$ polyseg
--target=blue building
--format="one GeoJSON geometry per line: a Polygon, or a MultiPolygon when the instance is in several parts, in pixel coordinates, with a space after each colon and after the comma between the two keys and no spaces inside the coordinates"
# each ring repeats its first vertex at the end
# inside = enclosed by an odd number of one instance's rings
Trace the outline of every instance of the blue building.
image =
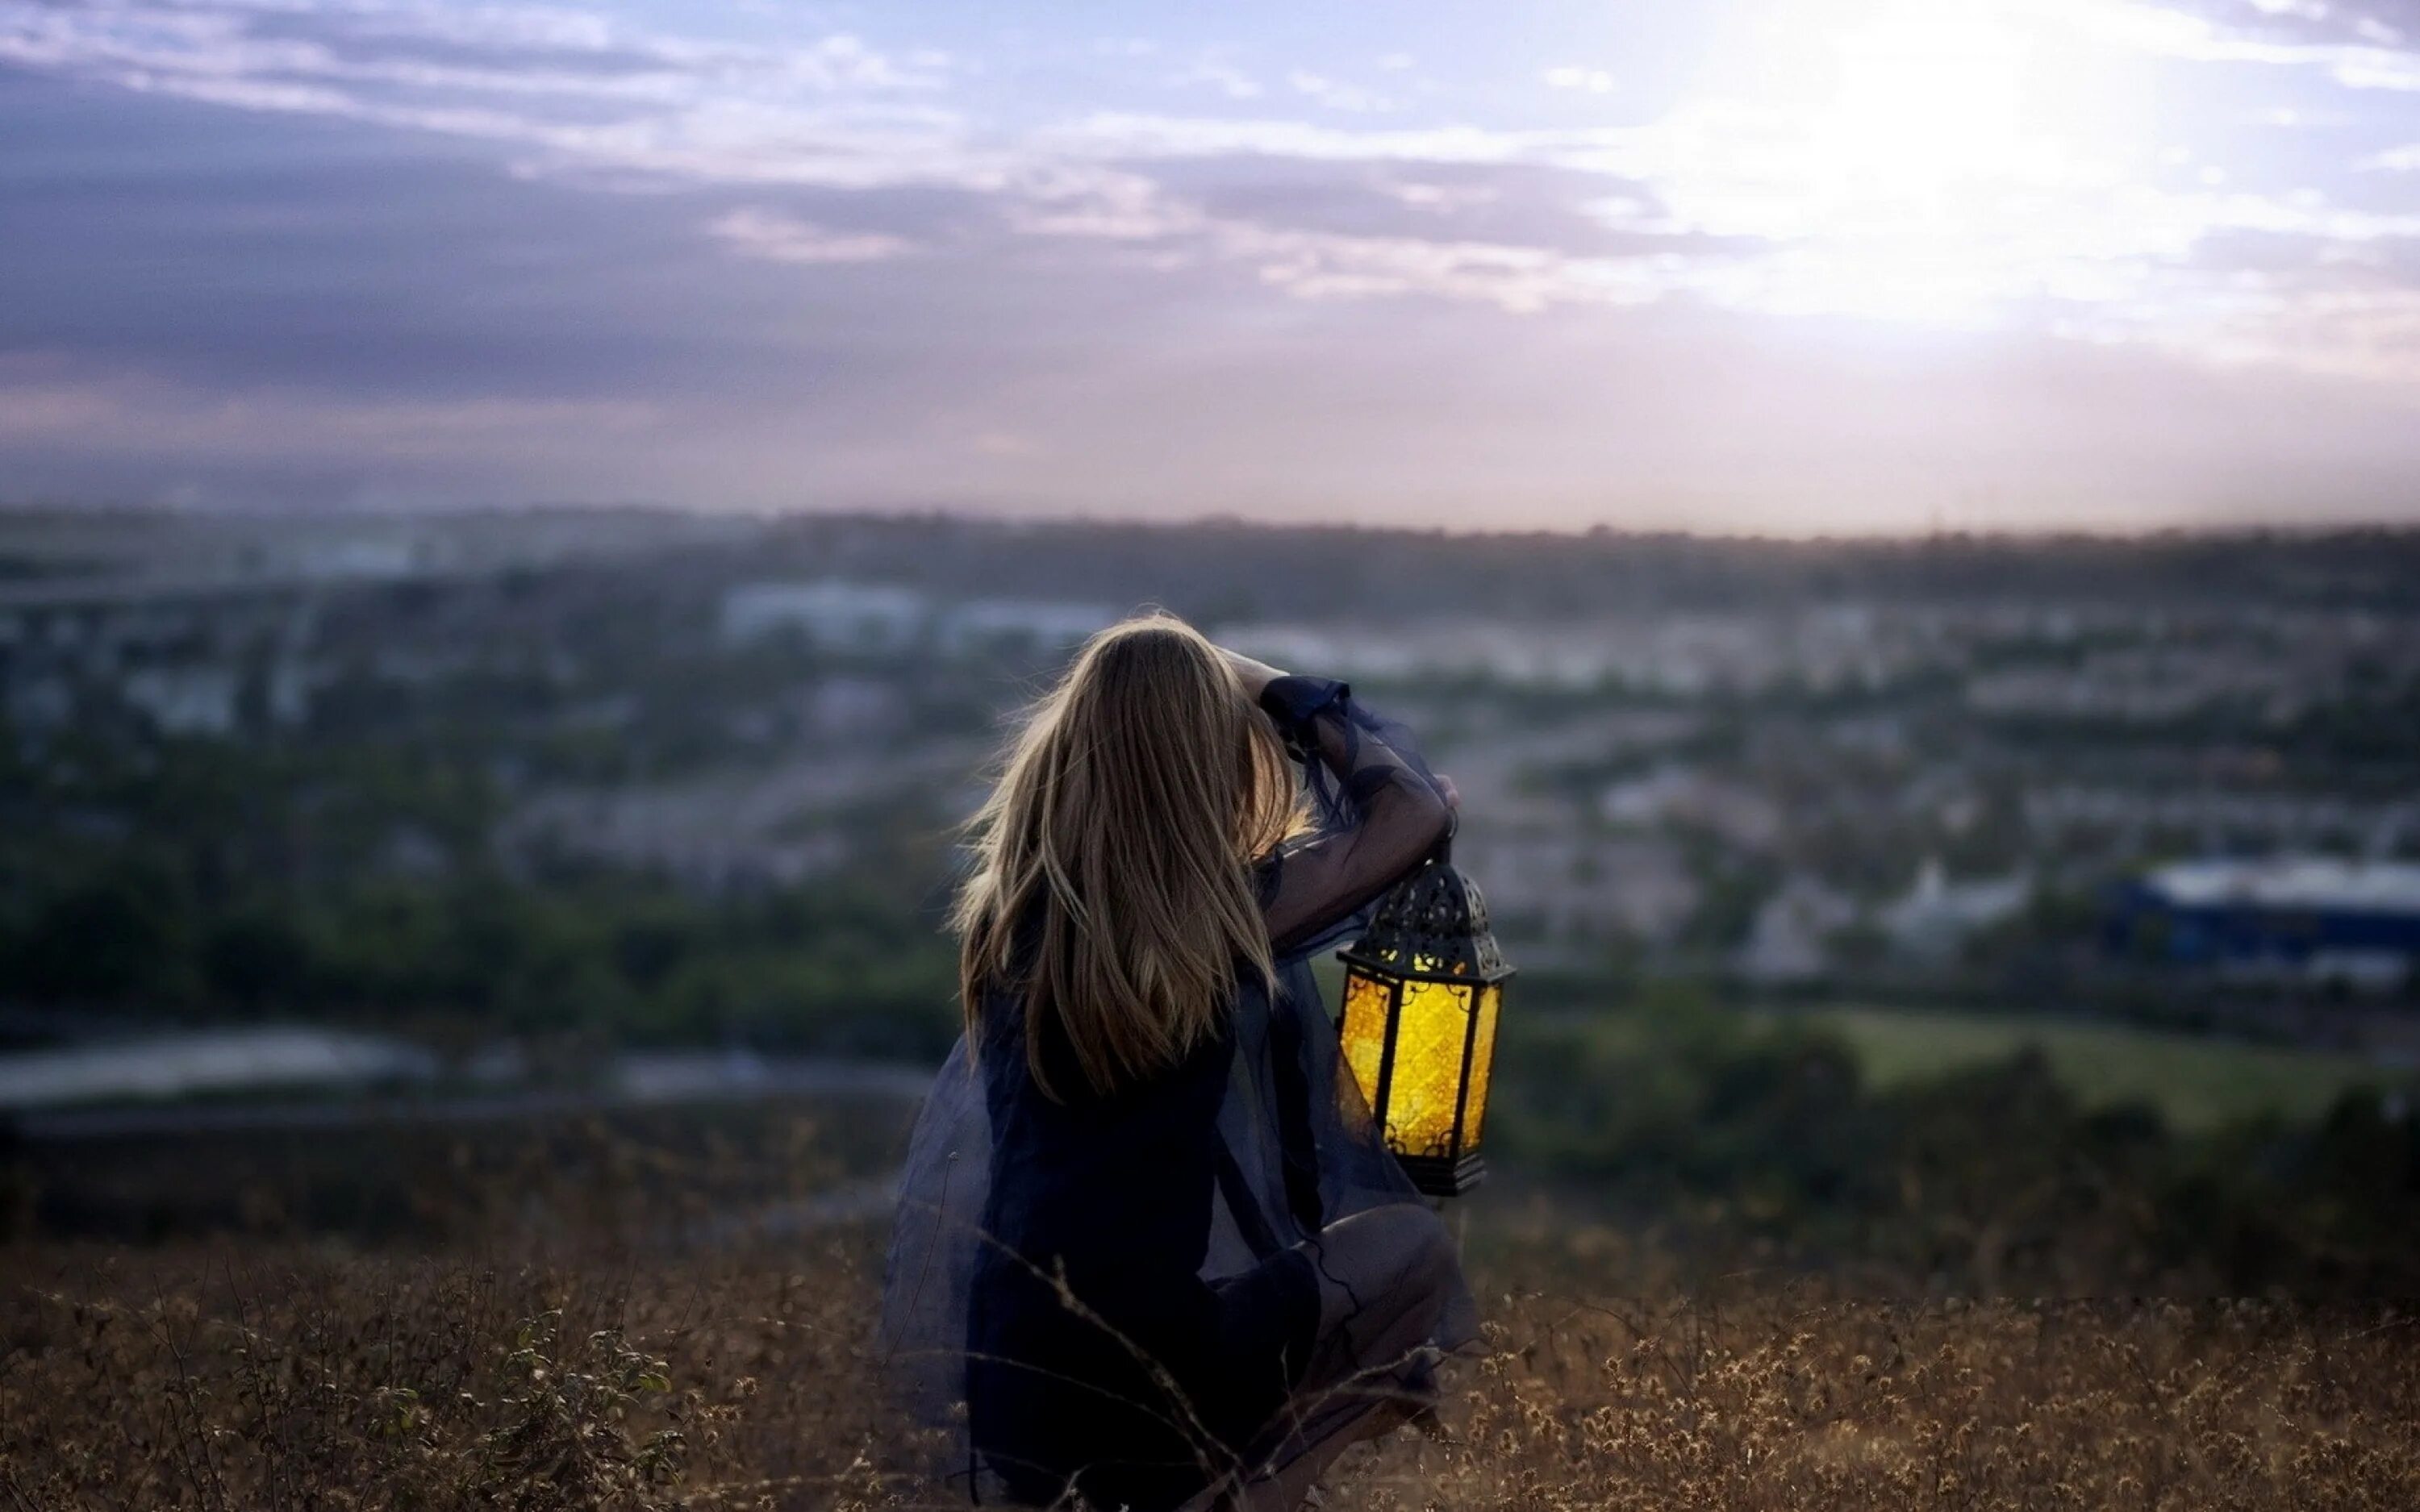
{"type": "Polygon", "coordinates": [[[2104,902],[2102,941],[2114,953],[2242,975],[2392,992],[2409,984],[2420,957],[2420,864],[2350,861],[2324,857],[2279,857],[2258,860],[2190,861],[2162,867],[2112,887],[2104,902]]]}

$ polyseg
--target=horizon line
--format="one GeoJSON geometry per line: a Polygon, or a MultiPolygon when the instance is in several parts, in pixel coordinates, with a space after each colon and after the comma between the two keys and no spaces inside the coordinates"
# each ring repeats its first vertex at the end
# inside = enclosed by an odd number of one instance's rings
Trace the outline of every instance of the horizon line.
{"type": "Polygon", "coordinates": [[[768,527],[809,521],[971,526],[1016,531],[1084,529],[1166,532],[1214,530],[1482,540],[1539,539],[1694,542],[1714,545],[1826,546],[2019,545],[2291,541],[2420,536],[2420,519],[2351,516],[2333,519],[2149,525],[1945,526],[1921,531],[1835,529],[1803,532],[1740,529],[1627,526],[1607,520],[1570,526],[1465,527],[1331,518],[1275,519],[1240,513],[1213,511],[1181,516],[1077,509],[1025,513],[959,505],[715,506],[652,501],[533,500],[413,503],[340,502],[324,505],[184,503],[163,501],[0,500],[0,523],[41,517],[211,520],[225,522],[404,522],[596,515],[749,523],[768,527]]]}

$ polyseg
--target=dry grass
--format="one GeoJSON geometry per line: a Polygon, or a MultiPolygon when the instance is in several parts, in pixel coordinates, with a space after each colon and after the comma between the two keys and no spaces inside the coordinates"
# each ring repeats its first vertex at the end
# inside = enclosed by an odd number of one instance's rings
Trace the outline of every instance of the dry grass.
{"type": "MultiPolygon", "coordinates": [[[[414,1508],[905,1507],[948,1501],[885,1469],[900,1446],[872,1388],[865,1235],[792,1246],[790,1253],[371,1256],[261,1242],[129,1252],[43,1244],[0,1250],[7,1294],[0,1302],[0,1507],[414,1508]]],[[[1742,1278],[1689,1291],[1612,1239],[1583,1234],[1481,1269],[1491,1318],[1485,1352],[1452,1368],[1444,1441],[1400,1440],[1348,1458],[1331,1480],[1331,1504],[1385,1509],[2042,1507],[2194,1509],[2287,1505],[2408,1509],[2420,1500],[2420,1335],[2400,1311],[2260,1303],[2056,1304],[1838,1299],[1807,1283],[1742,1278]]]]}

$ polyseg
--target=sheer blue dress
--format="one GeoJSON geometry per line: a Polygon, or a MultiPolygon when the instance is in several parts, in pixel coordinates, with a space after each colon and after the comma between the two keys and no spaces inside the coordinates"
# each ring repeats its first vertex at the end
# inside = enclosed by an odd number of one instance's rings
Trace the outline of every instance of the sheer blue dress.
{"type": "MultiPolygon", "coordinates": [[[[1262,702],[1305,770],[1319,826],[1261,863],[1257,881],[1280,970],[1277,993],[1243,971],[1223,1031],[1158,1076],[1106,1096],[1090,1094],[1066,1045],[1045,1035],[1041,1052],[1057,1101],[1040,1091],[1027,1067],[1021,1003],[1004,991],[984,1004],[985,1044],[954,1049],[916,1124],[886,1269],[881,1356],[911,1412],[935,1433],[937,1473],[962,1485],[970,1501],[1047,1505],[1075,1490],[1098,1506],[1177,1508],[1217,1482],[1270,1473],[1316,1445],[1322,1428],[1290,1409],[1314,1353],[1333,1354],[1345,1331],[1323,1328],[1320,1232],[1342,1217],[1418,1197],[1377,1139],[1308,966],[1317,950],[1354,933],[1370,903],[1425,858],[1450,820],[1434,780],[1399,728],[1358,707],[1342,683],[1291,676],[1272,683],[1262,702]]],[[[1453,1273],[1434,1342],[1450,1350],[1476,1334],[1469,1296],[1453,1273]]],[[[1425,1362],[1375,1362],[1417,1394],[1425,1362]]]]}

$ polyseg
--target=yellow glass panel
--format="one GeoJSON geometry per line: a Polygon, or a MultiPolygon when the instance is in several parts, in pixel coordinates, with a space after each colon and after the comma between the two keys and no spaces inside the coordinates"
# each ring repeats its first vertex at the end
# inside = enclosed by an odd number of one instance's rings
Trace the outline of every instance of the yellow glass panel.
{"type": "Polygon", "coordinates": [[[1388,1103],[1386,1134],[1390,1147],[1403,1154],[1444,1157],[1451,1154],[1465,1043],[1469,1026],[1471,984],[1416,981],[1404,981],[1388,1103]]]}
{"type": "Polygon", "coordinates": [[[1475,1151],[1480,1146],[1492,1072],[1492,1062],[1502,994],[1500,982],[1480,988],[1479,1019],[1471,1063],[1470,1084],[1464,1123],[1465,1131],[1464,1154],[1475,1151]]]}
{"type": "Polygon", "coordinates": [[[1369,977],[1357,970],[1347,969],[1343,996],[1344,1009],[1341,1035],[1343,1054],[1366,1104],[1373,1103],[1379,1065],[1383,1055],[1387,1019],[1391,1003],[1393,986],[1391,979],[1369,977]]]}
{"type": "MultiPolygon", "coordinates": [[[[1501,994],[1500,984],[1405,981],[1384,1132],[1386,1144],[1400,1154],[1443,1157],[1475,1152],[1483,1122],[1501,994]],[[1451,1145],[1466,1040],[1474,995],[1480,1016],[1471,1054],[1471,1084],[1464,1118],[1465,1137],[1458,1150],[1451,1145]]],[[[1374,1109],[1388,1014],[1398,987],[1394,979],[1349,970],[1345,979],[1342,1052],[1366,1102],[1374,1109]]]]}

